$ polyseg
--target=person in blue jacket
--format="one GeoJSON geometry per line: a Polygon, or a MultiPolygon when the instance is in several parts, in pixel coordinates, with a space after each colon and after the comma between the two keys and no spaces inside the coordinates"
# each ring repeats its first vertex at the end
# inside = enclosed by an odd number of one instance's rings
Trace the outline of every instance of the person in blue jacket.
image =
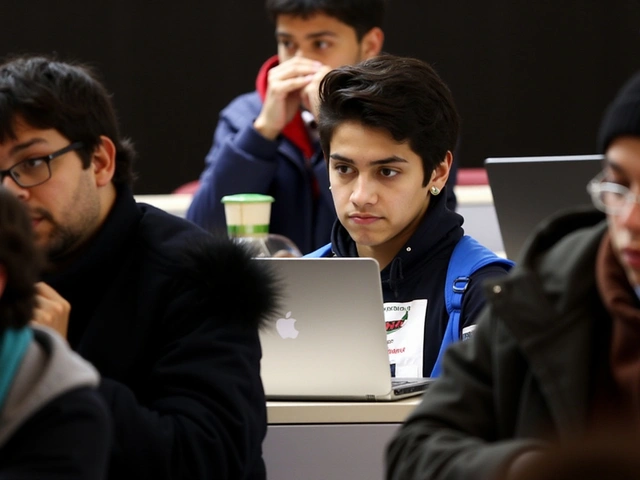
{"type": "Polygon", "coordinates": [[[44,261],[35,244],[30,217],[22,204],[7,190],[0,188],[0,479],[34,478],[41,479],[100,480],[106,478],[106,469],[109,457],[111,436],[111,419],[106,405],[97,391],[99,376],[94,368],[70,349],[64,340],[54,331],[45,327],[30,326],[36,305],[36,284],[44,261]]]}
{"type": "MultiPolygon", "coordinates": [[[[463,237],[463,218],[446,207],[446,188],[458,132],[459,118],[450,91],[430,65],[416,59],[387,55],[381,55],[352,66],[344,66],[328,73],[321,82],[318,124],[321,144],[328,166],[331,191],[338,217],[333,227],[330,244],[311,254],[312,256],[373,257],[380,264],[392,375],[402,377],[430,376],[438,359],[449,320],[445,291],[449,262],[455,247],[463,237]]],[[[470,275],[461,305],[458,338],[471,335],[476,317],[484,305],[483,280],[506,273],[512,264],[485,250],[489,263],[470,275]]]]}
{"type": "Polygon", "coordinates": [[[257,329],[274,308],[275,287],[270,274],[251,259],[250,253],[224,236],[217,238],[192,223],[152,207],[136,203],[131,190],[133,150],[131,143],[121,137],[109,93],[89,67],[40,56],[21,56],[0,64],[0,178],[2,185],[28,208],[38,247],[47,255],[48,267],[37,286],[38,302],[33,321],[56,329],[76,352],[93,364],[101,375],[98,391],[108,406],[114,423],[107,478],[166,479],[266,479],[261,445],[266,433],[266,404],[260,376],[261,349],[257,329]]]}
{"type": "Polygon", "coordinates": [[[382,27],[385,0],[315,0],[309,1],[267,0],[266,9],[276,25],[277,55],[267,60],[258,73],[256,91],[239,96],[221,112],[211,148],[205,159],[206,166],[200,178],[199,186],[185,217],[209,230],[225,231],[225,217],[221,198],[226,195],[241,193],[259,193],[274,196],[269,232],[283,235],[292,240],[304,254],[328,242],[335,214],[327,187],[328,183],[324,162],[313,125],[319,80],[332,68],[369,58],[380,53],[384,38],[382,27]]]}

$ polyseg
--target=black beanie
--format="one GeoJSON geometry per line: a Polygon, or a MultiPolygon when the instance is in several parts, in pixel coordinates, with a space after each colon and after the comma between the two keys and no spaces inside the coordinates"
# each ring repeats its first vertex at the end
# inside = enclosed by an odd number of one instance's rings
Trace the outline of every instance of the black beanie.
{"type": "Polygon", "coordinates": [[[615,137],[622,135],[631,135],[640,136],[640,72],[638,72],[625,83],[609,106],[607,108],[603,117],[598,135],[598,151],[603,154],[615,137]]]}

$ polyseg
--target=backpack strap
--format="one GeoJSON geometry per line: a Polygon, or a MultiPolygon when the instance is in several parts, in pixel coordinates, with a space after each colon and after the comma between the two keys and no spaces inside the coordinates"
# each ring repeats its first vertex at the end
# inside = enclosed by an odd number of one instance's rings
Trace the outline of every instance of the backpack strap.
{"type": "Polygon", "coordinates": [[[430,376],[436,377],[440,374],[443,355],[449,344],[460,340],[460,315],[464,294],[469,284],[471,275],[481,268],[490,264],[504,265],[509,269],[515,264],[510,260],[500,257],[468,235],[464,235],[455,247],[450,259],[447,272],[444,289],[445,303],[449,318],[438,356],[430,376]]]}
{"type": "Polygon", "coordinates": [[[311,258],[316,258],[327,257],[331,255],[332,249],[332,245],[333,244],[329,243],[312,252],[305,255],[304,256],[304,257],[311,258]]]}

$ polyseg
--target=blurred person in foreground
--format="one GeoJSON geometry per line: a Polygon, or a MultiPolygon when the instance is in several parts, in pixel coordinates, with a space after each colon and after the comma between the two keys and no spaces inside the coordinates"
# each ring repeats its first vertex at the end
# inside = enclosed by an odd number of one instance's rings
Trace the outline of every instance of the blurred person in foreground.
{"type": "Polygon", "coordinates": [[[29,216],[24,206],[5,189],[0,186],[0,479],[23,478],[97,480],[105,478],[110,451],[111,421],[107,407],[97,391],[99,376],[95,369],[70,349],[65,341],[54,330],[40,326],[30,326],[36,306],[36,285],[43,263],[42,255],[37,251],[29,216]]]}
{"type": "Polygon", "coordinates": [[[423,400],[395,436],[387,451],[387,479],[517,479],[557,443],[575,442],[595,431],[640,433],[640,73],[626,83],[603,114],[597,146],[605,156],[602,172],[587,185],[596,208],[564,213],[543,222],[529,240],[517,265],[508,277],[487,282],[488,301],[472,340],[452,346],[445,355],[443,376],[425,393],[423,400]]]}

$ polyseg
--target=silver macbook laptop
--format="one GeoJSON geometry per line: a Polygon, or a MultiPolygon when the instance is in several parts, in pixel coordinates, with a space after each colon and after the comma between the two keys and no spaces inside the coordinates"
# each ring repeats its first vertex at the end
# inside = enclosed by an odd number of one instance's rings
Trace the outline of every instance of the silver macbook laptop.
{"type": "Polygon", "coordinates": [[[484,164],[486,169],[506,256],[517,261],[520,250],[528,236],[539,222],[562,209],[583,205],[592,205],[586,189],[587,183],[601,170],[603,157],[599,155],[575,155],[573,156],[550,156],[499,158],[487,158],[484,164]]]}
{"type": "Polygon", "coordinates": [[[255,261],[267,262],[281,280],[283,288],[282,309],[274,323],[260,332],[263,352],[261,374],[267,398],[273,400],[319,400],[386,401],[420,394],[432,380],[428,378],[408,379],[391,378],[378,262],[370,258],[256,258],[255,261]]]}

